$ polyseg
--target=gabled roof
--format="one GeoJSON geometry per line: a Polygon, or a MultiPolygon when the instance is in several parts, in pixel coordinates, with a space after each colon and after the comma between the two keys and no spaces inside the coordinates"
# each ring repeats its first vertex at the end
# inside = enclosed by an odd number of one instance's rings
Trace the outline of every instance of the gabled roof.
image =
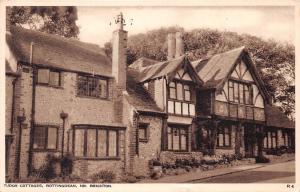
{"type": "Polygon", "coordinates": [[[138,82],[137,78],[136,78],[139,72],[138,71],[134,69],[128,68],[127,73],[127,89],[128,95],[127,99],[130,104],[138,111],[147,112],[151,112],[165,114],[156,104],[156,103],[152,98],[149,93],[143,86],[143,85],[138,82]]]}
{"type": "Polygon", "coordinates": [[[142,67],[141,63],[142,61],[137,60],[137,61],[130,65],[129,68],[136,69],[139,71],[138,76],[137,78],[138,82],[145,82],[163,77],[167,77],[170,79],[174,77],[176,72],[183,66],[184,66],[188,67],[193,74],[192,75],[194,78],[198,83],[202,83],[193,67],[186,56],[184,55],[174,59],[166,61],[158,62],[153,64],[153,59],[152,61],[149,60],[145,67],[142,67]],[[152,63],[151,65],[150,62],[152,63]]]}
{"type": "Polygon", "coordinates": [[[7,32],[6,36],[6,40],[10,50],[19,61],[30,63],[31,47],[31,43],[33,43],[33,64],[40,64],[46,66],[53,67],[81,72],[92,73],[99,75],[107,76],[111,76],[111,62],[104,50],[97,45],[88,43],[81,42],[77,40],[64,38],[57,35],[53,35],[49,34],[26,29],[20,27],[10,26],[10,32],[7,32]]]}
{"type": "Polygon", "coordinates": [[[295,122],[291,120],[281,111],[279,107],[275,106],[267,105],[265,105],[266,118],[266,122],[267,126],[272,127],[282,128],[286,128],[295,129],[295,122]]]}
{"type": "Polygon", "coordinates": [[[209,58],[197,60],[191,63],[196,71],[199,77],[203,82],[203,88],[215,88],[218,90],[220,90],[225,82],[229,77],[234,68],[237,63],[240,57],[246,60],[245,64],[249,66],[249,71],[254,75],[253,77],[256,82],[259,86],[258,86],[261,91],[263,97],[267,100],[269,95],[256,69],[256,68],[244,46],[237,48],[223,53],[217,54],[209,58]]]}
{"type": "Polygon", "coordinates": [[[206,88],[215,88],[221,84],[222,84],[223,80],[227,77],[232,68],[240,56],[244,49],[244,47],[240,47],[240,48],[235,49],[225,52],[226,53],[217,54],[209,58],[205,59],[195,60],[197,61],[192,62],[192,64],[201,80],[202,80],[204,84],[202,85],[206,88]]]}

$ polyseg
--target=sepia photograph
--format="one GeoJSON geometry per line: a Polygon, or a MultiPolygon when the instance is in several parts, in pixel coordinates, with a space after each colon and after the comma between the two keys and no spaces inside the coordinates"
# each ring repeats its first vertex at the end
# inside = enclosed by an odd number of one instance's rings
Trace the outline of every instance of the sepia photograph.
{"type": "Polygon", "coordinates": [[[178,183],[193,184],[198,183],[215,184],[229,183],[233,184],[252,183],[295,184],[295,118],[295,8],[290,6],[99,6],[14,6],[6,5],[5,10],[5,59],[1,60],[5,69],[5,120],[2,124],[5,130],[5,183],[26,183],[39,184],[46,183],[69,184],[73,183],[92,184],[155,184],[178,183]]]}

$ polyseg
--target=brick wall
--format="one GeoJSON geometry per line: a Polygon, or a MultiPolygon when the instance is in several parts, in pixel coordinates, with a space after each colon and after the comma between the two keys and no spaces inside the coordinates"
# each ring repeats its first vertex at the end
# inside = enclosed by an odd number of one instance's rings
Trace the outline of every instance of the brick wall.
{"type": "Polygon", "coordinates": [[[139,141],[138,146],[138,155],[135,155],[134,158],[133,173],[136,175],[142,175],[146,176],[148,174],[149,168],[148,166],[149,160],[158,158],[160,154],[161,150],[161,146],[162,124],[162,119],[161,117],[149,116],[141,115],[140,114],[138,123],[147,123],[149,124],[148,129],[148,138],[147,142],[145,142],[139,141]]]}
{"type": "MultiPolygon", "coordinates": [[[[63,111],[69,115],[65,122],[65,128],[64,151],[67,151],[67,133],[73,124],[79,124],[110,125],[115,123],[114,114],[113,96],[114,92],[113,91],[114,82],[111,78],[109,81],[109,95],[108,99],[86,98],[76,96],[77,89],[76,81],[77,77],[76,73],[62,72],[62,88],[56,88],[39,85],[36,86],[36,90],[35,123],[41,125],[54,125],[59,127],[58,142],[58,149],[57,153],[60,153],[61,149],[62,135],[62,124],[63,122],[59,115],[63,111]]],[[[30,126],[31,120],[32,92],[32,71],[29,67],[29,73],[23,72],[20,79],[17,83],[16,88],[18,90],[16,93],[17,104],[16,109],[16,114],[20,113],[20,109],[24,108],[25,112],[26,120],[23,125],[22,135],[20,172],[21,177],[27,177],[27,171],[29,143],[31,124],[30,126]]],[[[32,162],[35,168],[37,168],[43,163],[48,152],[43,152],[34,152],[32,162]]],[[[115,160],[113,165],[120,164],[115,167],[124,167],[124,159],[122,156],[121,160],[115,160]]],[[[111,161],[94,161],[87,163],[93,166],[100,166],[105,162],[109,162],[111,161]]],[[[120,145],[122,149],[122,154],[124,157],[124,138],[119,138],[121,139],[120,145]]],[[[16,135],[18,134],[18,129],[16,129],[16,135]]],[[[16,122],[16,128],[18,128],[18,126],[16,122]]],[[[18,143],[16,139],[15,144],[18,143]]]]}

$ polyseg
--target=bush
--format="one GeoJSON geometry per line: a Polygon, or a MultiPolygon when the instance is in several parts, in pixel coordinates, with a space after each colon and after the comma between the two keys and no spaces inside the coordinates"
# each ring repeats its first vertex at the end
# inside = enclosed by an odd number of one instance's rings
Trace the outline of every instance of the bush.
{"type": "Polygon", "coordinates": [[[116,177],[115,173],[112,171],[106,170],[102,170],[100,171],[97,173],[96,173],[91,177],[94,182],[99,182],[101,181],[111,183],[116,177]]]}
{"type": "Polygon", "coordinates": [[[73,156],[70,154],[66,154],[68,155],[63,156],[61,160],[61,168],[62,176],[67,176],[71,174],[72,173],[73,165],[73,156]]]}
{"type": "Polygon", "coordinates": [[[56,177],[57,175],[55,171],[55,167],[58,162],[59,164],[60,159],[57,157],[51,154],[47,154],[45,164],[43,164],[40,168],[32,170],[32,176],[37,178],[44,179],[47,181],[56,177]]]}
{"type": "Polygon", "coordinates": [[[257,156],[255,157],[256,163],[268,163],[271,161],[269,159],[264,156],[257,156]]]}
{"type": "Polygon", "coordinates": [[[149,159],[149,167],[152,168],[154,166],[162,166],[162,164],[159,160],[155,159],[151,159],[150,161],[149,159]]]}

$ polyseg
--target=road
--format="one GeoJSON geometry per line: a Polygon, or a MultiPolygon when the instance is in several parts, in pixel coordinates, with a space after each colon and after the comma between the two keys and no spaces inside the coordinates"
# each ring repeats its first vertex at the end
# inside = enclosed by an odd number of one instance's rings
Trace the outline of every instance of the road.
{"type": "Polygon", "coordinates": [[[291,183],[295,183],[295,161],[290,161],[288,162],[280,163],[268,165],[264,167],[254,169],[230,174],[218,176],[210,178],[193,181],[193,183],[287,183],[287,184],[291,183]]]}

